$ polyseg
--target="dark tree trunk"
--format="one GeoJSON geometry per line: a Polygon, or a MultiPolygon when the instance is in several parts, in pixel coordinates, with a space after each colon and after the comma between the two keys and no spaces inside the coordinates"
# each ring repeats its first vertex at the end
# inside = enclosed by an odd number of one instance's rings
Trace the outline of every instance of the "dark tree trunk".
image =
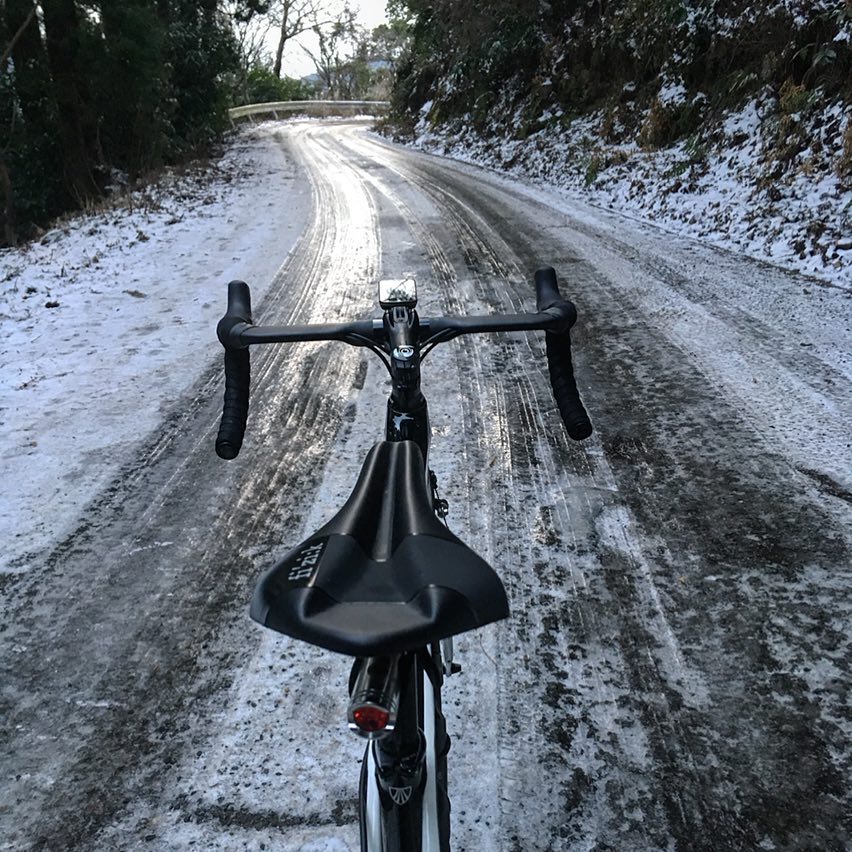
{"type": "Polygon", "coordinates": [[[2,240],[4,245],[13,246],[17,244],[17,232],[14,211],[14,193],[11,179],[1,151],[0,153],[0,228],[2,228],[2,240]]]}
{"type": "Polygon", "coordinates": [[[283,33],[281,33],[276,51],[273,72],[276,77],[280,78],[281,74],[283,51],[285,43],[285,39],[283,33]]]}
{"type": "Polygon", "coordinates": [[[288,37],[288,28],[289,4],[285,4],[282,12],[283,16],[280,32],[279,41],[277,46],[273,72],[276,77],[281,78],[281,73],[283,53],[288,37]]]}
{"type": "Polygon", "coordinates": [[[94,176],[94,167],[96,163],[97,139],[93,123],[88,117],[89,107],[81,93],[84,77],[79,66],[79,24],[74,0],[42,0],[47,51],[58,112],[59,133],[63,147],[64,179],[69,192],[81,204],[99,197],[101,193],[94,176]]]}
{"type": "Polygon", "coordinates": [[[22,222],[31,218],[40,219],[54,215],[66,206],[69,199],[62,182],[61,150],[56,138],[56,121],[57,111],[47,59],[33,0],[5,0],[3,41],[10,40],[5,49],[12,59],[11,88],[7,90],[10,100],[3,104],[0,120],[0,203],[3,237],[6,243],[13,244],[22,222]]]}
{"type": "MultiPolygon", "coordinates": [[[[8,33],[5,30],[5,15],[0,21],[0,44],[6,43],[6,45],[0,58],[0,69],[5,69],[7,66],[7,61],[11,55],[13,48],[24,34],[29,26],[35,19],[37,9],[35,5],[32,5],[28,14],[22,24],[8,33]]],[[[5,11],[5,3],[0,9],[0,11],[5,11]]]]}

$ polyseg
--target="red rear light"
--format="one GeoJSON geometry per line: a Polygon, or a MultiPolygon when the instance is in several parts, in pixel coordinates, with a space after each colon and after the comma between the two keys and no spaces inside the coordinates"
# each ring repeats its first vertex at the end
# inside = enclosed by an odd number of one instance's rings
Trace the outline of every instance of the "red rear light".
{"type": "Polygon", "coordinates": [[[350,691],[350,700],[347,715],[350,730],[364,737],[375,738],[386,736],[394,730],[399,702],[398,656],[382,657],[360,658],[354,662],[350,691]]]}
{"type": "Polygon", "coordinates": [[[373,705],[364,705],[353,710],[352,717],[355,723],[360,730],[366,733],[373,733],[384,730],[387,726],[390,720],[390,713],[383,708],[373,705]]]}

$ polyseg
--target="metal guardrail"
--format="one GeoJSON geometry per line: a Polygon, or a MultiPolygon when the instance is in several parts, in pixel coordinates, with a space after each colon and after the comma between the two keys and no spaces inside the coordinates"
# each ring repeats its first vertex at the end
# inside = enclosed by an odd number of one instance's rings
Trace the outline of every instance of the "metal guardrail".
{"type": "Polygon", "coordinates": [[[388,101],[352,101],[318,100],[301,100],[297,101],[274,102],[246,105],[230,109],[229,114],[232,123],[241,118],[251,118],[256,115],[265,114],[271,114],[277,119],[280,114],[288,114],[297,113],[323,117],[333,115],[380,114],[387,111],[389,105],[388,101]]]}

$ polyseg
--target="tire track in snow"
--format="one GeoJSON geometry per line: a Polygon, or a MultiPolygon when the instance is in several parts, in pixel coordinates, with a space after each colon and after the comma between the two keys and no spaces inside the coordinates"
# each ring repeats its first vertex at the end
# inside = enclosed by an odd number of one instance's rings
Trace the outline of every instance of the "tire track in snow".
{"type": "MultiPolygon", "coordinates": [[[[471,221],[513,222],[506,234],[527,266],[537,261],[544,246],[570,268],[577,281],[577,294],[597,309],[584,314],[586,328],[579,329],[601,366],[613,364],[615,381],[606,383],[609,400],[597,393],[607,456],[618,466],[618,480],[639,519],[610,514],[599,523],[598,546],[603,561],[597,572],[606,579],[602,594],[612,599],[611,609],[622,614],[612,622],[612,637],[630,663],[622,701],[632,704],[632,715],[643,720],[651,734],[653,760],[643,766],[636,761],[636,779],[641,787],[643,776],[653,775],[655,793],[634,810],[633,826],[667,824],[685,840],[700,834],[703,823],[721,842],[755,844],[767,838],[795,835],[816,843],[830,843],[844,832],[835,802],[838,795],[849,797],[848,720],[825,689],[841,660],[849,661],[849,640],[838,650],[811,633],[801,616],[820,610],[823,595],[818,583],[829,565],[841,573],[831,580],[832,589],[842,585],[842,575],[848,575],[848,523],[844,537],[841,517],[849,512],[824,498],[814,503],[815,494],[794,470],[793,490],[786,500],[793,512],[781,510],[778,524],[761,517],[760,509],[779,515],[791,470],[768,460],[779,451],[772,435],[757,433],[727,402],[718,400],[718,383],[689,394],[690,405],[702,399],[692,417],[693,409],[678,403],[690,386],[688,361],[664,361],[665,370],[678,363],[671,381],[657,382],[660,391],[638,400],[630,388],[649,390],[653,366],[669,348],[659,340],[669,329],[637,323],[626,297],[623,276],[614,287],[610,276],[624,270],[609,260],[607,236],[597,233],[597,241],[574,242],[582,255],[573,254],[563,239],[541,233],[541,214],[530,218],[508,216],[507,202],[479,171],[473,180],[432,158],[413,158],[409,168],[426,172],[425,183],[449,183],[452,194],[462,194],[462,207],[481,210],[471,221]],[[670,499],[679,493],[694,499],[688,491],[703,488],[714,505],[713,515],[726,518],[732,534],[742,544],[740,556],[765,566],[764,574],[749,573],[751,584],[761,583],[769,601],[787,598],[786,586],[773,583],[774,562],[793,566],[807,552],[792,536],[777,533],[800,526],[812,548],[813,569],[806,564],[798,570],[795,618],[779,632],[774,626],[767,636],[765,604],[748,587],[735,587],[720,599],[723,611],[751,613],[753,622],[739,618],[729,642],[724,629],[712,619],[709,634],[700,638],[696,650],[695,617],[674,608],[673,601],[684,598],[697,564],[715,565],[721,557],[730,562],[732,551],[707,526],[688,544],[675,530],[660,528],[659,518],[683,524],[683,513],[670,499]],[[772,716],[746,692],[732,715],[728,698],[718,690],[726,659],[737,659],[761,696],[766,692],[759,659],[749,651],[750,634],[757,632],[761,644],[773,648],[775,667],[783,672],[793,660],[811,660],[811,667],[829,658],[831,667],[816,677],[816,669],[793,663],[802,672],[789,681],[784,700],[791,702],[786,726],[789,731],[801,728],[804,720],[821,717],[806,734],[818,780],[809,784],[820,791],[807,815],[751,803],[764,794],[738,749],[752,752],[754,762],[783,766],[788,754],[797,753],[794,744],[783,746],[764,739],[772,716]],[[607,402],[623,398],[629,425],[640,423],[642,410],[668,436],[677,436],[683,456],[680,481],[671,477],[672,454],[649,438],[647,424],[636,431],[636,439],[606,416],[607,402]],[[652,483],[656,473],[675,486],[662,506],[659,494],[638,492],[633,484],[636,479],[652,483]],[[735,493],[752,478],[751,488],[764,488],[769,493],[752,501],[744,514],[735,493]],[[715,460],[693,437],[712,428],[714,443],[724,447],[715,460]],[[687,637],[692,671],[683,669],[683,656],[677,649],[677,635],[687,637]],[[755,447],[765,469],[748,462],[748,447],[755,447]],[[739,730],[729,724],[728,717],[743,717],[739,730]],[[656,609],[662,618],[649,620],[645,613],[656,609]],[[665,605],[678,628],[666,623],[665,605]],[[732,496],[728,469],[735,470],[732,496]],[[628,523],[633,531],[626,536],[620,530],[628,523]],[[717,398],[709,408],[702,400],[717,398]],[[632,352],[620,343],[632,341],[632,352]],[[670,581],[669,570],[681,579],[670,581]]],[[[832,638],[851,607],[847,592],[830,616],[832,638]]],[[[757,327],[755,346],[765,346],[765,327],[757,327]]],[[[710,341],[720,336],[718,323],[704,330],[710,341]]],[[[797,781],[784,794],[799,802],[797,781]]],[[[642,282],[648,293],[656,293],[653,282],[642,282]]],[[[744,319],[740,346],[746,347],[744,319]]],[[[754,269],[748,262],[739,271],[754,269]]],[[[652,484],[650,491],[666,491],[652,484]]],[[[609,611],[600,609],[605,622],[609,611]]]]}
{"type": "MultiPolygon", "coordinates": [[[[18,783],[5,792],[16,804],[16,838],[28,837],[34,849],[87,845],[117,818],[127,802],[142,813],[134,827],[161,811],[164,771],[181,751],[183,740],[170,735],[191,712],[192,700],[204,701],[227,685],[240,658],[241,639],[251,628],[244,611],[255,575],[253,556],[275,550],[279,534],[297,524],[311,486],[329,459],[326,449],[343,423],[343,410],[361,367],[358,359],[334,360],[303,351],[290,358],[279,351],[255,360],[250,439],[237,465],[225,468],[211,458],[219,401],[211,398],[212,385],[221,386],[220,365],[210,372],[189,404],[193,433],[179,433],[140,458],[128,490],[121,481],[90,508],[89,532],[25,578],[31,591],[22,595],[13,634],[18,646],[27,650],[26,665],[14,668],[6,689],[18,689],[10,724],[21,723],[4,745],[5,766],[19,768],[18,783]],[[295,411],[301,420],[288,436],[288,451],[271,454],[295,411]],[[67,747],[60,748],[49,730],[60,716],[67,747]]],[[[361,308],[370,289],[363,283],[375,276],[378,251],[368,198],[344,180],[339,194],[327,189],[322,201],[337,212],[329,219],[319,207],[309,234],[294,251],[256,315],[270,302],[305,321],[361,308]],[[361,275],[360,294],[354,299],[338,286],[361,275]]],[[[350,804],[342,819],[355,819],[350,804]]]]}
{"type": "MultiPolygon", "coordinates": [[[[689,822],[701,819],[720,845],[735,848],[797,836],[802,843],[833,848],[848,831],[839,801],[849,799],[848,717],[835,702],[836,666],[850,661],[850,644],[841,626],[852,611],[848,590],[834,596],[832,607],[824,608],[826,577],[835,591],[849,576],[849,508],[815,493],[783,457],[785,445],[759,432],[712,386],[694,382],[695,369],[665,342],[666,327],[652,327],[611,276],[604,238],[595,253],[580,243],[584,263],[573,268],[579,300],[589,305],[581,332],[589,363],[598,364],[598,378],[588,387],[600,432],[621,488],[645,530],[646,552],[654,555],[657,581],[693,663],[703,673],[710,705],[704,713],[672,702],[704,772],[697,780],[677,761],[666,778],[664,759],[653,770],[670,789],[669,823],[685,820],[684,842],[690,842],[689,822]],[[791,599],[796,603],[780,624],[775,608],[791,599]],[[827,633],[811,627],[816,613],[827,622],[827,633]],[[695,611],[694,591],[707,598],[706,609],[695,611]],[[798,763],[798,775],[787,772],[791,759],[798,763]],[[814,791],[806,804],[801,801],[804,788],[814,791]],[[781,792],[778,779],[787,777],[790,784],[781,792]],[[654,535],[665,546],[654,553],[654,535]],[[771,793],[764,785],[773,778],[771,793]]],[[[641,657],[636,657],[630,691],[638,695],[637,710],[651,717],[662,693],[646,676],[641,657]]],[[[608,588],[629,612],[634,607],[623,585],[622,559],[602,547],[608,588]]],[[[512,243],[533,262],[530,246],[549,245],[557,256],[563,243],[543,237],[517,218],[512,243]]],[[[463,177],[455,185],[460,192],[500,215],[499,193],[463,177]]],[[[624,621],[618,638],[629,658],[636,627],[624,621]]],[[[745,262],[740,271],[745,274],[755,266],[745,262]]]]}
{"type": "MultiPolygon", "coordinates": [[[[532,304],[528,272],[540,257],[572,272],[570,292],[581,304],[577,369],[598,426],[598,440],[578,449],[558,434],[539,340],[504,336],[489,344],[461,339],[428,357],[423,387],[432,402],[436,466],[464,538],[499,568],[512,595],[516,619],[458,639],[465,674],[448,682],[444,700],[456,744],[449,758],[456,849],[671,848],[753,848],[766,844],[833,849],[845,846],[850,774],[848,720],[850,588],[843,509],[812,486],[708,384],[636,303],[641,294],[619,287],[605,242],[542,226],[542,208],[456,168],[315,125],[292,130],[318,198],[312,233],[297,246],[256,317],[267,321],[372,314],[373,289],[357,290],[358,277],[431,268],[439,287],[422,295],[423,312],[469,313],[532,304]],[[355,298],[316,284],[344,281],[355,298]],[[496,790],[486,781],[497,764],[505,770],[496,790]],[[515,721],[516,739],[507,738],[507,718],[515,721]]],[[[157,444],[157,462],[94,506],[89,531],[34,578],[12,624],[37,687],[21,704],[19,741],[34,745],[60,717],[69,747],[52,739],[32,748],[37,780],[24,779],[15,820],[37,827],[30,847],[149,848],[149,834],[172,848],[250,849],[265,841],[352,846],[358,750],[339,722],[345,665],[338,659],[249,627],[244,607],[259,567],[310,532],[323,508],[347,492],[351,465],[378,429],[376,371],[338,347],[305,345],[272,349],[254,361],[259,394],[253,401],[250,439],[236,467],[209,463],[217,401],[203,402],[217,380],[212,370],[173,443],[157,444]],[[281,777],[281,754],[304,784],[281,777]]]]}
{"type": "MultiPolygon", "coordinates": [[[[502,774],[500,779],[504,829],[500,848],[529,844],[544,849],[560,832],[570,775],[581,761],[561,749],[572,740],[564,708],[551,698],[548,714],[536,709],[547,705],[547,689],[564,695],[568,688],[564,668],[552,650],[543,655],[534,653],[545,642],[552,644],[565,633],[557,627],[564,605],[552,575],[559,572],[565,581],[565,557],[555,559],[552,546],[535,555],[529,543],[534,530],[523,522],[532,509],[539,518],[546,511],[559,530],[573,530],[584,515],[586,529],[601,505],[593,510],[588,495],[569,513],[564,494],[615,492],[612,476],[605,468],[598,473],[606,482],[565,483],[564,462],[554,463],[548,444],[553,443],[553,406],[546,380],[542,381],[543,352],[539,341],[533,352],[528,338],[501,335],[498,364],[483,368],[478,352],[489,347],[462,339],[464,354],[474,356],[463,373],[500,375],[487,385],[496,398],[496,444],[510,448],[494,487],[505,489],[491,550],[499,553],[495,564],[536,566],[538,575],[531,581],[527,572],[502,571],[512,602],[512,618],[502,633],[498,651],[501,661],[499,717],[513,722],[500,741],[502,774]],[[554,483],[561,483],[561,504],[555,514],[550,506],[542,508],[542,495],[554,492],[554,483]],[[548,766],[549,786],[562,794],[555,799],[541,790],[541,766],[548,766]],[[542,605],[542,590],[555,589],[557,593],[549,608],[542,605]],[[550,662],[550,672],[545,673],[536,657],[544,655],[550,662]],[[540,412],[549,409],[551,416],[549,425],[540,412]],[[533,470],[534,484],[524,482],[533,470]]],[[[448,246],[454,246],[455,265],[475,281],[478,299],[467,299],[463,311],[476,312],[477,301],[489,311],[529,309],[531,286],[514,253],[474,210],[432,180],[402,172],[401,178],[414,181],[450,222],[448,246]],[[507,285],[509,280],[522,282],[523,294],[507,285]]],[[[448,265],[444,251],[427,240],[443,286],[457,291],[457,282],[440,274],[448,265]]],[[[619,771],[606,782],[621,784],[621,800],[612,802],[612,819],[622,820],[624,800],[630,797],[619,771]]],[[[575,601],[582,622],[594,621],[594,612],[575,601]]],[[[598,700],[604,695],[613,708],[616,700],[597,678],[598,700]]],[[[578,576],[580,588],[588,588],[581,568],[575,565],[567,570],[578,576]]],[[[573,815],[588,840],[588,814],[579,820],[573,815]]],[[[641,831],[635,842],[647,845],[651,841],[641,831]]],[[[582,467],[589,476],[593,470],[583,457],[582,467]]],[[[475,428],[480,432],[489,425],[480,421],[475,428]]]]}

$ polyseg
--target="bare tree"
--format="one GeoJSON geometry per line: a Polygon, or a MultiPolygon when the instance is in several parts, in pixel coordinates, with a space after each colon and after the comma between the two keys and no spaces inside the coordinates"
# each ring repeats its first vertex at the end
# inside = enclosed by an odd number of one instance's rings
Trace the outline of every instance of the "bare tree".
{"type": "Polygon", "coordinates": [[[347,48],[353,50],[358,43],[360,31],[356,21],[356,14],[346,5],[334,20],[325,26],[316,25],[312,28],[318,42],[318,50],[315,52],[303,46],[303,50],[310,56],[328,96],[332,98],[339,98],[344,85],[346,68],[354,58],[345,52],[347,48]]]}
{"type": "Polygon", "coordinates": [[[245,0],[227,0],[223,7],[226,14],[230,19],[240,58],[240,78],[238,86],[243,96],[247,98],[248,76],[252,68],[267,63],[267,38],[274,25],[268,14],[268,3],[246,4],[245,0]]]}
{"type": "Polygon", "coordinates": [[[327,0],[274,0],[270,5],[270,15],[279,33],[279,37],[275,57],[273,71],[277,78],[281,76],[282,57],[287,43],[298,36],[311,30],[316,31],[333,25],[337,18],[328,10],[327,0]]]}
{"type": "Polygon", "coordinates": [[[266,13],[268,8],[268,4],[263,4],[258,7],[246,6],[244,0],[227,0],[223,5],[224,13],[230,18],[232,29],[236,39],[242,66],[249,68],[259,63],[263,57],[267,37],[274,24],[266,13]]]}

